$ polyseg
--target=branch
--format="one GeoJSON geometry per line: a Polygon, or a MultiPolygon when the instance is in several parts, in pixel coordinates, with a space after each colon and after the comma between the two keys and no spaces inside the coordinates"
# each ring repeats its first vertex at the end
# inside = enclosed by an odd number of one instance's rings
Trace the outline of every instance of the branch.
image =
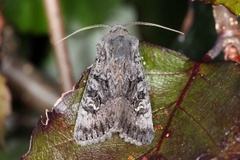
{"type": "Polygon", "coordinates": [[[47,15],[49,26],[50,35],[51,43],[53,47],[55,55],[55,58],[57,62],[57,65],[60,78],[60,82],[62,87],[63,92],[67,91],[71,89],[74,83],[72,69],[69,58],[66,43],[65,41],[57,45],[54,44],[65,36],[62,19],[61,12],[59,6],[59,1],[57,0],[44,0],[45,7],[47,15]]]}
{"type": "Polygon", "coordinates": [[[228,9],[221,5],[216,5],[218,6],[213,6],[213,9],[215,21],[215,27],[218,34],[218,37],[214,47],[206,54],[212,59],[219,55],[223,49],[225,60],[231,60],[240,63],[240,35],[239,24],[236,16],[231,13],[228,9]]]}

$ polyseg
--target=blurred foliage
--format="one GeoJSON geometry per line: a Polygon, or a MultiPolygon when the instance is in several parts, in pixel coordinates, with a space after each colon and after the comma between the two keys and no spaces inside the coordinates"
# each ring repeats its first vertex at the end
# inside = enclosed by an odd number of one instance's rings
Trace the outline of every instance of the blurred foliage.
{"type": "Polygon", "coordinates": [[[66,27],[68,27],[68,23],[73,20],[73,21],[77,21],[78,25],[88,26],[86,25],[88,25],[101,23],[105,21],[114,11],[118,5],[120,5],[121,0],[105,0],[104,3],[100,1],[95,0],[89,1],[90,0],[72,1],[70,2],[66,0],[62,0],[60,1],[62,9],[62,10],[64,14],[66,25],[66,27]]]}
{"type": "Polygon", "coordinates": [[[204,4],[196,2],[196,3],[191,4],[194,9],[193,8],[193,13],[194,17],[192,25],[188,32],[184,36],[180,36],[175,42],[173,46],[173,49],[177,50],[183,53],[189,57],[191,59],[198,60],[210,50],[213,46],[217,37],[217,33],[216,35],[214,20],[212,10],[212,6],[209,4],[204,4]]]}
{"type": "Polygon", "coordinates": [[[29,0],[1,0],[1,3],[4,15],[6,16],[7,21],[13,25],[20,33],[44,34],[47,34],[47,23],[45,14],[43,6],[42,0],[33,0],[35,1],[29,0]]]}
{"type": "MultiPolygon", "coordinates": [[[[22,33],[41,34],[47,34],[48,31],[46,18],[43,6],[43,1],[41,0],[0,0],[4,2],[2,2],[4,15],[5,15],[9,23],[16,27],[17,30],[22,33]]],[[[75,20],[79,24],[87,25],[92,24],[100,23],[104,21],[118,4],[119,4],[120,0],[107,0],[103,3],[100,1],[87,1],[89,0],[73,1],[62,0],[60,1],[62,9],[66,22],[66,27],[71,20],[75,20]]]]}
{"type": "MultiPolygon", "coordinates": [[[[143,21],[156,23],[180,30],[189,6],[193,7],[194,13],[193,23],[190,30],[186,34],[183,40],[178,35],[158,28],[138,26],[139,30],[139,39],[179,51],[187,55],[193,59],[199,59],[203,55],[213,46],[215,39],[214,21],[211,8],[211,4],[204,4],[196,2],[192,4],[185,0],[181,1],[177,0],[165,1],[153,0],[148,1],[140,0],[131,0],[127,1],[113,0],[100,1],[94,0],[60,0],[61,8],[63,12],[64,24],[66,29],[66,33],[72,32],[78,28],[99,23],[126,23],[130,20],[135,21],[143,21]]],[[[46,75],[46,79],[50,79],[57,83],[54,60],[48,38],[48,29],[44,7],[42,0],[0,0],[0,7],[5,17],[7,24],[13,27],[19,43],[17,52],[18,56],[25,58],[40,69],[46,75]]],[[[28,150],[30,134],[35,125],[24,125],[20,123],[24,118],[29,117],[39,118],[42,114],[35,111],[28,106],[23,105],[16,97],[14,90],[12,90],[13,102],[13,113],[8,123],[6,138],[6,146],[0,149],[0,159],[17,159],[28,150]]],[[[86,33],[81,33],[81,36],[77,35],[69,40],[69,51],[75,51],[78,57],[73,57],[71,52],[72,60],[74,61],[73,66],[76,72],[76,77],[79,77],[84,68],[89,65],[92,61],[96,51],[95,42],[89,42],[88,37],[92,38],[93,30],[86,33]],[[93,51],[86,50],[87,47],[84,42],[93,47],[93,51]],[[79,52],[79,46],[85,50],[79,52]],[[74,37],[80,36],[80,40],[74,37]],[[82,54],[80,59],[78,56],[82,54]]],[[[27,123],[36,124],[35,121],[26,121],[27,123]]],[[[106,34],[101,30],[97,30],[96,32],[106,34]]],[[[98,36],[97,41],[100,39],[98,36]]]]}
{"type": "MultiPolygon", "coordinates": [[[[140,21],[152,22],[154,23],[163,25],[172,28],[180,30],[182,23],[188,8],[188,2],[187,0],[177,1],[179,0],[167,1],[151,0],[149,4],[144,1],[132,0],[129,1],[135,4],[138,11],[139,22],[140,21]]],[[[178,34],[168,31],[154,27],[150,27],[146,26],[142,27],[143,26],[139,27],[139,28],[141,32],[142,39],[145,41],[167,47],[171,47],[178,34]]]]}

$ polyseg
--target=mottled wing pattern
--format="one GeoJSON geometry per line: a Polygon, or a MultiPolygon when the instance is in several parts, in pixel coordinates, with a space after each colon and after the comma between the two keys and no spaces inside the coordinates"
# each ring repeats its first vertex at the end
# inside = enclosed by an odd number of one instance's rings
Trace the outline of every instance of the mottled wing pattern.
{"type": "Polygon", "coordinates": [[[145,76],[138,49],[138,42],[136,46],[132,46],[131,52],[133,55],[132,61],[134,62],[131,66],[129,71],[128,80],[129,81],[127,89],[126,97],[127,101],[123,100],[117,103],[122,104],[122,108],[124,108],[121,114],[119,122],[120,122],[120,129],[121,127],[120,137],[124,138],[128,142],[133,143],[137,145],[146,145],[151,143],[154,137],[154,134],[152,118],[152,113],[148,89],[145,78],[145,76]],[[136,70],[131,69],[135,68],[136,70]]]}
{"type": "Polygon", "coordinates": [[[74,131],[74,137],[79,145],[88,145],[93,143],[97,143],[103,141],[111,136],[112,131],[111,130],[114,124],[114,113],[112,113],[112,106],[114,106],[114,102],[110,95],[110,90],[108,85],[108,81],[105,73],[104,72],[105,59],[103,51],[99,51],[96,59],[94,64],[91,69],[87,83],[81,100],[74,131]]]}

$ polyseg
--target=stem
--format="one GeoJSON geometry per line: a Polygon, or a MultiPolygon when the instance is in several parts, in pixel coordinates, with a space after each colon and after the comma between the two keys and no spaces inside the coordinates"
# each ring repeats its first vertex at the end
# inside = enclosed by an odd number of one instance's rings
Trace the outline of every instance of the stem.
{"type": "Polygon", "coordinates": [[[57,0],[44,0],[44,3],[47,15],[48,22],[49,24],[50,40],[54,50],[55,56],[55,58],[57,62],[57,66],[60,78],[61,87],[63,92],[67,91],[71,89],[74,83],[73,77],[72,68],[70,64],[69,54],[68,54],[66,42],[59,43],[58,45],[55,45],[55,41],[56,42],[63,38],[65,35],[64,31],[62,18],[61,13],[59,6],[59,1],[57,0]]]}
{"type": "Polygon", "coordinates": [[[213,6],[213,10],[215,22],[215,27],[218,34],[218,37],[214,47],[206,54],[213,59],[214,58],[218,56],[223,49],[224,53],[225,60],[231,60],[240,63],[240,46],[239,48],[240,42],[240,35],[239,24],[237,18],[237,16],[233,15],[228,9],[221,5],[216,5],[218,6],[213,6]]]}

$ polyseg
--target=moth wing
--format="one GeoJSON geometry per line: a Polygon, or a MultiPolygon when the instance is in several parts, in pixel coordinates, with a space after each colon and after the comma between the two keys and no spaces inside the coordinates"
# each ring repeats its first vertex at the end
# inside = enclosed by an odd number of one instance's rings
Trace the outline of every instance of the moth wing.
{"type": "Polygon", "coordinates": [[[151,143],[154,137],[154,133],[152,117],[152,112],[149,95],[148,88],[146,83],[145,76],[139,55],[138,51],[135,51],[136,56],[135,63],[136,67],[132,67],[136,69],[137,70],[130,69],[132,70],[128,72],[132,74],[128,76],[128,81],[130,82],[125,84],[129,85],[123,88],[127,88],[126,96],[125,96],[127,100],[122,100],[124,104],[121,104],[123,109],[122,113],[120,117],[120,122],[118,126],[120,130],[120,137],[124,138],[126,140],[125,141],[138,145],[147,145],[151,143]]]}
{"type": "Polygon", "coordinates": [[[151,106],[149,100],[146,95],[144,99],[139,99],[133,103],[130,103],[130,101],[126,101],[122,100],[122,107],[124,107],[123,111],[120,117],[120,122],[118,126],[119,126],[120,130],[120,137],[125,139],[126,142],[129,142],[138,145],[147,145],[151,143],[154,137],[154,132],[152,119],[151,106]]]}
{"type": "Polygon", "coordinates": [[[99,142],[103,141],[111,136],[114,123],[114,114],[112,111],[111,106],[114,106],[114,101],[111,99],[108,86],[107,81],[103,76],[102,71],[103,70],[101,66],[101,61],[97,58],[90,72],[89,76],[82,98],[80,103],[76,122],[74,132],[74,137],[77,143],[81,145],[88,145],[99,142]]]}

